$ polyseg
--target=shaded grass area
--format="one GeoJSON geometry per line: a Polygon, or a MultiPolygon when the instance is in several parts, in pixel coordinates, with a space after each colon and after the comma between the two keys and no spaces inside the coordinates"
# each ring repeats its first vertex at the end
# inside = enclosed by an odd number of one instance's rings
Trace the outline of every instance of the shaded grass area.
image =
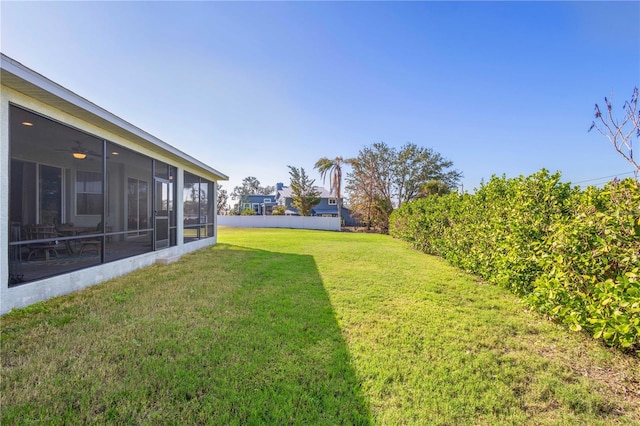
{"type": "Polygon", "coordinates": [[[76,294],[15,311],[2,318],[2,380],[1,389],[2,424],[23,424],[32,422],[90,424],[100,423],[243,424],[367,424],[370,416],[351,365],[348,352],[311,256],[236,247],[222,244],[190,255],[170,267],[151,267],[76,294]]]}
{"type": "Polygon", "coordinates": [[[1,424],[63,423],[362,424],[640,424],[640,361],[603,347],[583,334],[571,333],[526,310],[512,295],[447,265],[444,261],[412,250],[403,243],[382,235],[291,230],[220,228],[218,245],[183,257],[182,261],[163,267],[155,266],[71,295],[15,311],[1,318],[2,380],[0,384],[1,424]]]}

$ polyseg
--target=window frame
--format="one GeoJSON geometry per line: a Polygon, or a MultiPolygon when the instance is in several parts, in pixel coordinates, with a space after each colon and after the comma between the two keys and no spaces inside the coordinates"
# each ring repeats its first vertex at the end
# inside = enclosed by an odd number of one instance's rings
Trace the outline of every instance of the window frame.
{"type": "MultiPolygon", "coordinates": [[[[103,214],[104,206],[103,207],[104,198],[102,190],[103,182],[102,183],[103,173],[101,172],[91,171],[79,169],[76,169],[74,179],[75,216],[100,216],[103,214]],[[99,179],[95,182],[99,182],[99,192],[84,191],[80,191],[79,185],[81,181],[79,178],[80,173],[97,175],[99,179]],[[96,212],[89,212],[88,210],[89,203],[87,203],[89,195],[98,196],[100,197],[99,203],[100,205],[96,212]],[[80,195],[84,195],[86,197],[84,201],[88,212],[81,212],[80,209],[81,202],[80,201],[80,195]]],[[[85,180],[83,183],[85,190],[90,181],[85,180]]]]}

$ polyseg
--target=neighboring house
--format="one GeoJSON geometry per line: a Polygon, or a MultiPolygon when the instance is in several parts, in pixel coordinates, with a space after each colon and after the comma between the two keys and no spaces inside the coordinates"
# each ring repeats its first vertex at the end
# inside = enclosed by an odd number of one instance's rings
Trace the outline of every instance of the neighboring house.
{"type": "Polygon", "coordinates": [[[0,314],[49,298],[69,293],[157,262],[168,263],[185,253],[217,243],[216,181],[229,179],[224,174],[147,133],[8,57],[0,53],[0,183],[0,314]]]}
{"type": "Polygon", "coordinates": [[[271,215],[273,211],[273,207],[277,206],[276,202],[275,195],[243,195],[239,201],[239,208],[240,214],[247,209],[252,209],[255,215],[271,215]]]}
{"type": "MultiPolygon", "coordinates": [[[[338,217],[337,198],[334,194],[321,187],[315,187],[316,191],[320,193],[320,202],[314,206],[311,211],[311,216],[332,217],[338,217]]],[[[283,185],[283,183],[276,183],[276,192],[275,199],[278,206],[286,206],[285,215],[299,215],[298,210],[293,205],[293,196],[291,188],[283,185]]],[[[350,226],[353,222],[349,209],[342,206],[342,218],[345,225],[350,226]]]]}

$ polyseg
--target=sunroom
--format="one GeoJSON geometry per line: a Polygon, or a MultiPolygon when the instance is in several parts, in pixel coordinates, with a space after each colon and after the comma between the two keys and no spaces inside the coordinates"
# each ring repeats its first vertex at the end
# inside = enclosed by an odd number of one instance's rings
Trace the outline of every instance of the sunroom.
{"type": "Polygon", "coordinates": [[[0,223],[2,228],[2,273],[0,277],[0,313],[58,295],[65,294],[157,262],[178,258],[181,254],[216,243],[216,181],[228,179],[225,175],[152,136],[2,54],[1,81],[1,111],[2,129],[0,151],[2,189],[0,193],[0,223]]]}

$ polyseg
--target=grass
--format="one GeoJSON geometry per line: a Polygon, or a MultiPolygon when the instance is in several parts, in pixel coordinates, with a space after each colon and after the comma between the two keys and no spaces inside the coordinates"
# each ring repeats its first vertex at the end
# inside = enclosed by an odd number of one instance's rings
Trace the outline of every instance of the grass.
{"type": "Polygon", "coordinates": [[[219,228],[219,245],[192,253],[167,266],[153,266],[74,294],[14,311],[0,319],[2,370],[0,401],[2,424],[56,423],[225,424],[640,424],[640,360],[603,347],[583,334],[570,332],[526,310],[512,295],[451,267],[441,260],[409,249],[405,244],[382,235],[295,230],[219,228]]]}

